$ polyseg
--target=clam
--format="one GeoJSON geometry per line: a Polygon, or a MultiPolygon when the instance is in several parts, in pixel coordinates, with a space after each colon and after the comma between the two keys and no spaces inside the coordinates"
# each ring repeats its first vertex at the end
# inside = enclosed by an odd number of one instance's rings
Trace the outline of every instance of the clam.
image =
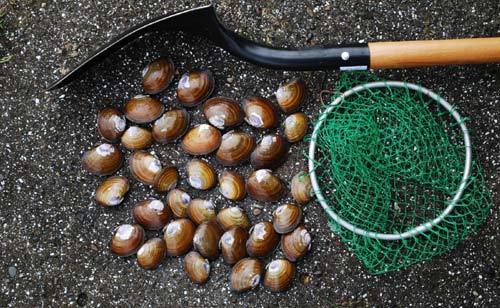
{"type": "Polygon", "coordinates": [[[193,239],[193,244],[195,249],[203,256],[210,260],[215,260],[220,254],[218,248],[218,244],[221,237],[223,233],[223,231],[217,223],[212,221],[208,221],[203,223],[198,226],[195,232],[193,239]]]}
{"type": "Polygon", "coordinates": [[[163,144],[175,141],[176,140],[185,134],[189,126],[190,121],[190,117],[188,113],[185,109],[173,109],[166,112],[159,118],[153,123],[152,130],[152,135],[155,141],[163,144]]]}
{"type": "Polygon", "coordinates": [[[280,237],[278,233],[274,229],[272,223],[266,221],[255,224],[250,231],[250,235],[246,243],[247,251],[250,256],[264,258],[270,255],[275,249],[279,243],[280,237]]]}
{"type": "Polygon", "coordinates": [[[233,266],[230,277],[230,286],[233,291],[240,292],[244,292],[254,288],[259,285],[262,273],[262,265],[259,260],[252,258],[246,258],[239,261],[233,266]]]}
{"type": "Polygon", "coordinates": [[[188,207],[191,202],[191,197],[184,191],[180,189],[172,189],[167,196],[168,203],[171,210],[173,214],[176,218],[183,218],[188,217],[188,212],[187,214],[188,207]]]}
{"type": "Polygon", "coordinates": [[[153,141],[152,135],[150,130],[146,128],[142,127],[134,126],[130,126],[124,133],[121,138],[121,142],[126,149],[133,150],[139,150],[144,149],[152,145],[153,141]]]}
{"type": "Polygon", "coordinates": [[[153,269],[159,266],[160,263],[165,259],[166,255],[166,245],[163,239],[159,238],[151,238],[143,244],[137,252],[137,261],[140,266],[146,269],[153,269]]]}
{"type": "Polygon", "coordinates": [[[132,122],[139,124],[143,124],[152,122],[161,116],[164,111],[165,107],[161,102],[154,98],[147,95],[138,95],[128,100],[124,107],[124,112],[127,119],[132,122]]]}
{"type": "Polygon", "coordinates": [[[264,169],[260,169],[252,172],[247,180],[246,185],[246,189],[249,195],[253,198],[260,201],[276,201],[282,198],[285,194],[285,187],[281,180],[270,171],[272,170],[264,169]]]}
{"type": "Polygon", "coordinates": [[[283,125],[284,127],[284,134],[288,141],[292,143],[297,142],[303,139],[307,132],[308,128],[308,119],[304,113],[295,113],[288,116],[285,120],[283,125]]]}
{"type": "Polygon", "coordinates": [[[219,247],[222,253],[224,259],[227,263],[231,265],[237,262],[247,256],[246,246],[246,242],[248,239],[248,234],[245,230],[240,227],[235,226],[231,228],[224,233],[221,238],[219,243],[219,247]]]}
{"type": "Polygon", "coordinates": [[[310,250],[311,246],[311,237],[309,233],[302,224],[291,233],[287,234],[283,236],[281,246],[284,253],[287,259],[294,262],[302,257],[310,250]]]}
{"type": "Polygon", "coordinates": [[[197,105],[205,100],[210,96],[213,91],[215,87],[215,81],[211,72],[207,70],[197,70],[189,73],[185,73],[181,78],[179,82],[176,90],[178,99],[181,104],[186,107],[192,107],[197,105]]]}
{"type": "Polygon", "coordinates": [[[120,176],[115,176],[108,178],[99,185],[96,190],[96,199],[99,204],[106,206],[114,206],[119,204],[124,200],[124,195],[128,192],[129,188],[129,183],[126,177],[120,176]]]}
{"type": "Polygon", "coordinates": [[[276,232],[280,234],[284,234],[288,233],[292,231],[297,227],[300,222],[302,218],[302,211],[300,207],[294,204],[287,203],[278,207],[273,214],[273,226],[276,232]]]}
{"type": "Polygon", "coordinates": [[[242,163],[249,159],[250,155],[255,147],[255,143],[254,138],[247,134],[248,133],[231,131],[223,135],[221,143],[216,153],[216,157],[219,162],[224,165],[229,166],[234,166],[242,163]]]}
{"type": "Polygon", "coordinates": [[[188,153],[194,155],[203,155],[208,154],[216,150],[220,146],[221,142],[221,134],[219,130],[208,124],[200,124],[188,131],[188,133],[184,137],[181,144],[183,149],[188,153]]]}
{"type": "Polygon", "coordinates": [[[289,261],[285,259],[278,259],[270,262],[266,267],[263,283],[269,289],[274,292],[280,292],[284,291],[289,288],[292,282],[295,275],[295,268],[294,264],[289,261]]]}
{"type": "Polygon", "coordinates": [[[148,199],[140,202],[136,204],[132,210],[132,216],[136,222],[143,226],[146,230],[160,230],[168,223],[172,216],[169,208],[162,201],[155,199],[148,199]]]}
{"type": "Polygon", "coordinates": [[[237,126],[243,122],[245,116],[243,110],[240,105],[233,100],[228,98],[220,97],[215,97],[206,101],[203,106],[203,112],[206,119],[210,124],[221,130],[231,127],[237,126]]]}
{"type": "Polygon", "coordinates": [[[153,154],[141,151],[132,153],[129,159],[129,167],[132,174],[136,179],[148,185],[152,185],[156,176],[162,169],[161,163],[157,157],[153,154]]]}
{"type": "Polygon", "coordinates": [[[261,97],[255,96],[250,96],[244,100],[243,104],[246,117],[245,119],[248,124],[254,127],[259,128],[266,129],[271,128],[276,126],[278,120],[278,116],[274,106],[267,100],[261,97]]]}
{"type": "Polygon", "coordinates": [[[108,175],[113,173],[117,171],[121,166],[123,162],[123,155],[120,149],[116,146],[111,144],[104,143],[90,150],[85,152],[82,157],[82,164],[83,168],[93,174],[98,175],[108,175]]]}
{"type": "Polygon", "coordinates": [[[236,201],[241,200],[245,197],[246,193],[245,187],[245,183],[243,177],[235,171],[224,170],[219,177],[219,191],[225,198],[236,201]]]}
{"type": "Polygon", "coordinates": [[[193,242],[193,238],[195,231],[195,227],[190,220],[185,218],[181,218],[173,221],[166,225],[162,232],[164,232],[163,237],[167,247],[167,256],[178,256],[182,255],[186,253],[191,249],[193,242]]]}
{"type": "Polygon", "coordinates": [[[198,225],[204,222],[211,221],[216,222],[216,212],[214,204],[211,201],[202,199],[193,199],[189,205],[187,209],[188,216],[194,223],[198,225]]]}
{"type": "Polygon", "coordinates": [[[305,82],[301,79],[294,79],[279,87],[275,93],[277,101],[279,106],[284,112],[289,113],[293,112],[299,109],[307,100],[307,88],[305,82]]]}
{"type": "Polygon", "coordinates": [[[100,134],[106,141],[111,142],[118,142],[126,127],[126,122],[123,113],[116,109],[112,107],[106,107],[100,111],[97,118],[97,122],[98,130],[100,134]]]}
{"type": "Polygon", "coordinates": [[[197,252],[195,251],[190,251],[184,258],[184,270],[189,279],[193,281],[194,283],[201,284],[205,283],[208,279],[210,271],[210,266],[209,261],[197,252]]]}
{"type": "Polygon", "coordinates": [[[218,213],[217,217],[217,221],[219,224],[225,231],[231,228],[231,227],[238,226],[246,230],[248,230],[250,226],[250,221],[248,217],[245,213],[240,207],[235,206],[233,207],[225,208],[218,213]]]}
{"type": "Polygon", "coordinates": [[[153,184],[153,187],[156,191],[161,192],[165,192],[169,191],[174,188],[175,188],[179,180],[179,173],[176,167],[170,166],[169,167],[165,167],[155,176],[153,184]]]}
{"type": "Polygon", "coordinates": [[[252,153],[250,159],[252,166],[256,169],[274,169],[280,166],[286,159],[289,148],[289,144],[282,136],[275,134],[268,134],[270,135],[265,135],[252,153]]]}
{"type": "Polygon", "coordinates": [[[213,168],[206,162],[202,160],[196,159],[192,159],[187,166],[187,171],[188,181],[191,186],[196,189],[203,190],[207,190],[211,188],[215,185],[216,181],[216,174],[213,168]]]}
{"type": "Polygon", "coordinates": [[[301,171],[295,175],[292,179],[291,186],[291,193],[293,198],[300,204],[304,204],[308,203],[311,199],[312,195],[312,187],[311,180],[307,171],[301,171]]]}
{"type": "Polygon", "coordinates": [[[145,231],[140,225],[136,224],[124,224],[116,228],[110,244],[111,252],[116,255],[122,257],[129,256],[137,252],[144,242],[145,238],[145,231]]]}
{"type": "Polygon", "coordinates": [[[143,70],[142,73],[142,80],[141,84],[145,92],[149,94],[156,94],[166,89],[172,80],[174,73],[174,65],[171,59],[167,58],[159,58],[149,63],[143,70]]]}

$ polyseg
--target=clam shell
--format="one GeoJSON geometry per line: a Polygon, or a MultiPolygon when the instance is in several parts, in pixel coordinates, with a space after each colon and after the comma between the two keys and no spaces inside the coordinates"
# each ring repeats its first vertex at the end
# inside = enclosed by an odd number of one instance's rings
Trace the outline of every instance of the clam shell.
{"type": "Polygon", "coordinates": [[[111,252],[116,255],[121,257],[125,257],[133,254],[137,252],[144,242],[145,238],[145,231],[140,225],[136,224],[123,224],[116,228],[110,244],[111,252]]]}
{"type": "Polygon", "coordinates": [[[294,79],[279,87],[275,93],[278,104],[281,109],[286,113],[291,113],[299,109],[307,100],[307,88],[305,82],[301,79],[294,79]]]}
{"type": "Polygon", "coordinates": [[[262,273],[262,265],[260,261],[256,259],[252,258],[246,258],[239,261],[233,266],[230,277],[230,286],[233,291],[240,292],[244,292],[254,288],[259,285],[262,273]]]}
{"type": "Polygon", "coordinates": [[[167,248],[167,256],[178,256],[182,255],[186,253],[191,249],[193,242],[193,238],[195,231],[195,227],[190,220],[185,218],[181,218],[173,221],[166,225],[163,231],[163,238],[166,244],[167,248]]]}
{"type": "Polygon", "coordinates": [[[184,270],[189,279],[195,283],[200,284],[205,283],[208,279],[210,272],[210,266],[209,261],[202,256],[202,255],[195,251],[190,251],[184,258],[184,270]]]}
{"type": "Polygon", "coordinates": [[[210,124],[219,129],[223,130],[227,128],[236,126],[240,124],[244,121],[244,114],[243,110],[240,105],[233,100],[228,98],[220,97],[215,97],[206,101],[203,106],[203,112],[206,119],[210,124]]]}
{"type": "Polygon", "coordinates": [[[219,247],[221,250],[225,262],[231,265],[246,257],[247,255],[246,246],[246,242],[248,239],[248,234],[245,230],[240,227],[235,226],[231,228],[224,233],[221,238],[219,243],[219,247]]]}
{"type": "Polygon", "coordinates": [[[292,179],[291,186],[291,193],[294,200],[301,204],[306,204],[311,200],[312,196],[312,189],[313,191],[311,180],[307,171],[301,171],[295,175],[292,179]]]}
{"type": "Polygon", "coordinates": [[[304,113],[295,113],[288,116],[285,120],[283,125],[284,127],[284,134],[288,141],[292,143],[297,142],[303,139],[303,138],[307,133],[309,123],[308,119],[304,113]]]}
{"type": "Polygon", "coordinates": [[[185,73],[181,78],[179,82],[176,90],[178,99],[181,104],[186,107],[191,107],[195,106],[199,104],[208,98],[212,93],[215,87],[215,81],[211,72],[207,70],[197,70],[189,73],[185,73]]]}
{"type": "Polygon", "coordinates": [[[188,133],[184,137],[181,144],[183,149],[188,153],[194,155],[203,155],[208,154],[216,150],[220,145],[222,140],[220,131],[208,124],[200,124],[188,131],[188,133]]]}
{"type": "Polygon", "coordinates": [[[153,144],[153,140],[152,135],[150,130],[142,127],[134,126],[130,126],[124,133],[121,138],[121,142],[124,147],[130,150],[139,150],[147,148],[153,144]]]}
{"type": "Polygon", "coordinates": [[[243,101],[243,107],[246,116],[245,121],[250,125],[254,127],[264,129],[268,129],[277,126],[278,116],[275,108],[267,99],[257,96],[250,96],[243,101]]]}
{"type": "Polygon", "coordinates": [[[132,216],[136,222],[143,226],[146,230],[160,230],[168,223],[172,216],[169,207],[159,200],[155,199],[148,199],[140,202],[136,204],[132,210],[132,216]]]}
{"type": "Polygon", "coordinates": [[[291,286],[293,279],[295,275],[295,268],[294,264],[289,261],[285,259],[278,259],[270,262],[266,267],[266,271],[264,277],[263,284],[273,292],[281,292],[287,290],[291,286]]]}
{"type": "Polygon", "coordinates": [[[235,206],[233,207],[225,208],[218,213],[217,217],[217,221],[222,228],[225,231],[231,228],[231,227],[238,226],[246,230],[250,229],[250,221],[248,217],[244,211],[239,207],[235,206]]]}
{"type": "Polygon", "coordinates": [[[208,221],[203,223],[198,226],[194,235],[193,240],[193,244],[195,249],[203,256],[210,260],[216,260],[220,254],[218,247],[218,244],[223,233],[223,231],[218,224],[212,221],[208,221]]]}
{"type": "Polygon", "coordinates": [[[116,146],[111,144],[104,143],[90,150],[85,152],[82,157],[82,167],[86,170],[93,174],[98,175],[108,175],[113,173],[117,171],[121,166],[123,162],[123,155],[120,149],[116,146]]]}
{"type": "Polygon", "coordinates": [[[188,207],[191,202],[191,197],[184,191],[180,189],[173,189],[168,193],[167,198],[169,206],[173,214],[177,218],[183,218],[188,217],[188,207]]]}
{"type": "Polygon", "coordinates": [[[106,206],[115,206],[119,204],[123,201],[125,195],[129,189],[129,183],[126,177],[120,176],[114,176],[109,178],[108,178],[99,185],[96,190],[96,199],[99,204],[106,206]]]}
{"type": "Polygon", "coordinates": [[[126,126],[126,121],[123,113],[116,109],[112,107],[106,107],[100,111],[97,118],[97,122],[98,130],[100,134],[106,141],[111,142],[119,142],[120,138],[125,130],[126,126]]]}
{"type": "Polygon", "coordinates": [[[282,136],[275,134],[270,134],[264,136],[259,143],[255,149],[252,153],[250,159],[252,166],[256,169],[274,169],[280,166],[286,160],[289,147],[289,143],[282,136]]]}
{"type": "Polygon", "coordinates": [[[191,186],[196,189],[203,190],[207,190],[213,187],[216,183],[216,174],[213,168],[206,162],[202,160],[196,159],[192,159],[187,166],[187,171],[188,181],[191,186]]]}
{"type": "Polygon", "coordinates": [[[282,198],[285,194],[285,187],[281,180],[271,172],[271,170],[264,169],[260,169],[255,171],[251,173],[246,183],[246,189],[249,195],[253,198],[260,201],[277,201],[282,198]]]}
{"type": "Polygon", "coordinates": [[[143,151],[133,152],[129,159],[129,167],[132,174],[136,179],[143,183],[148,185],[152,185],[156,176],[162,169],[161,163],[158,158],[154,155],[143,151]]]}
{"type": "Polygon", "coordinates": [[[236,201],[241,200],[245,197],[246,193],[245,185],[245,181],[241,175],[234,171],[224,170],[219,177],[219,190],[222,195],[227,199],[236,201]]]}
{"type": "Polygon", "coordinates": [[[274,229],[272,223],[266,221],[255,224],[250,231],[250,235],[246,243],[247,252],[250,256],[255,257],[264,258],[270,255],[276,248],[279,243],[280,239],[279,235],[274,229]]]}
{"type": "Polygon", "coordinates": [[[193,199],[189,205],[187,209],[188,216],[194,223],[198,225],[204,222],[210,221],[215,222],[216,220],[216,212],[214,204],[211,201],[197,198],[199,199],[193,199]]]}
{"type": "Polygon", "coordinates": [[[300,222],[302,218],[302,210],[299,206],[292,204],[288,203],[278,207],[273,214],[273,226],[276,232],[280,234],[284,234],[288,233],[292,231],[297,227],[300,222]]]}
{"type": "Polygon", "coordinates": [[[166,89],[172,80],[174,73],[174,65],[171,59],[167,58],[159,58],[149,63],[143,70],[142,73],[142,80],[141,84],[145,92],[149,94],[156,94],[166,89]]]}
{"type": "Polygon", "coordinates": [[[155,141],[163,144],[175,141],[184,135],[187,130],[189,126],[190,121],[190,117],[188,113],[185,109],[173,109],[166,112],[159,118],[155,121],[152,127],[152,135],[155,141]]]}
{"type": "Polygon", "coordinates": [[[165,167],[156,175],[154,180],[153,187],[157,192],[165,192],[169,191],[174,188],[175,188],[179,180],[179,173],[176,167],[171,166],[169,167],[165,167]]]}
{"type": "Polygon", "coordinates": [[[164,111],[165,107],[161,102],[154,98],[147,95],[138,95],[128,100],[124,107],[124,112],[127,119],[132,122],[139,124],[143,124],[152,122],[161,116],[164,111]]]}
{"type": "Polygon", "coordinates": [[[166,245],[163,239],[159,238],[151,238],[143,244],[137,252],[137,261],[139,265],[145,269],[153,269],[159,266],[160,263],[165,259],[166,255],[166,245]]]}
{"type": "Polygon", "coordinates": [[[248,133],[231,131],[223,135],[221,143],[216,153],[216,157],[219,162],[224,165],[229,166],[235,166],[240,164],[244,162],[249,159],[250,155],[255,147],[255,142],[254,138],[247,134],[248,133]]]}
{"type": "Polygon", "coordinates": [[[302,224],[291,233],[283,235],[281,246],[284,253],[287,259],[293,262],[297,261],[301,258],[310,250],[311,246],[311,237],[309,233],[302,224]]]}

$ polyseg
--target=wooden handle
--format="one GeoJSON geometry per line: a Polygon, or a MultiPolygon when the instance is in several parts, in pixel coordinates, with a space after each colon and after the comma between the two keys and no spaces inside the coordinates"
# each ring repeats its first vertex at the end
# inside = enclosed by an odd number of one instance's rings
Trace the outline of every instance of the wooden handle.
{"type": "Polygon", "coordinates": [[[377,42],[368,44],[370,52],[370,68],[374,69],[395,68],[413,67],[456,64],[474,64],[500,62],[500,37],[492,38],[480,38],[464,39],[442,40],[418,41],[386,42],[377,42]]]}

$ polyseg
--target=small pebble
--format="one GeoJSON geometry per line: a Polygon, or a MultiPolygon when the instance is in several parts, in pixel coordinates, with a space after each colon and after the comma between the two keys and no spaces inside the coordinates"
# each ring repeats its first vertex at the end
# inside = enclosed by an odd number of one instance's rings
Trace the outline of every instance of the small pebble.
{"type": "Polygon", "coordinates": [[[90,246],[93,251],[98,251],[98,246],[92,243],[90,246]]]}
{"type": "Polygon", "coordinates": [[[12,266],[11,265],[8,269],[8,273],[11,278],[14,278],[16,276],[17,272],[17,271],[16,267],[12,266]]]}

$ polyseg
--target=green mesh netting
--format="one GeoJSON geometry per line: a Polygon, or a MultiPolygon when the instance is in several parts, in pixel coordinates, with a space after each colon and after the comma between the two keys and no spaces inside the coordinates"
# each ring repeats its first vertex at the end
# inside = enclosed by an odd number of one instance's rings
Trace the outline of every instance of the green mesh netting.
{"type": "MultiPolygon", "coordinates": [[[[363,91],[344,100],[329,113],[316,138],[315,170],[325,201],[337,215],[356,227],[379,233],[400,234],[435,218],[441,214],[455,194],[462,179],[465,161],[463,135],[458,124],[447,110],[420,92],[402,88],[383,88],[363,91]]],[[[406,239],[394,240],[375,239],[351,232],[330,218],[330,227],[352,253],[358,256],[371,273],[378,274],[398,269],[449,251],[473,232],[484,220],[493,203],[489,192],[485,187],[479,163],[473,160],[471,175],[463,195],[451,213],[442,221],[427,231],[406,239]]],[[[351,72],[341,76],[337,92],[341,92],[363,83],[378,80],[372,73],[351,72]]]]}

